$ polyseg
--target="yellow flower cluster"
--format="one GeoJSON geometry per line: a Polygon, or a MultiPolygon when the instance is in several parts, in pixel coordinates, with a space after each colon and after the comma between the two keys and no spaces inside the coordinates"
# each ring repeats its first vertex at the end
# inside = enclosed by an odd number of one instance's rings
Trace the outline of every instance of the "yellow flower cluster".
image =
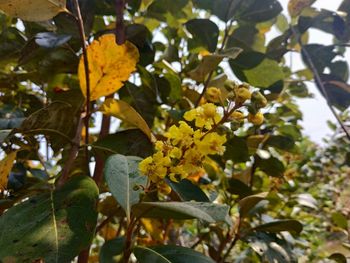
{"type": "Polygon", "coordinates": [[[189,111],[185,113],[184,118],[188,121],[194,121],[196,129],[193,129],[189,124],[184,121],[180,121],[178,125],[172,125],[165,134],[167,141],[157,141],[155,145],[156,152],[142,161],[139,166],[141,173],[149,177],[152,182],[159,182],[167,176],[174,181],[178,181],[203,170],[203,162],[208,155],[217,154],[223,155],[225,149],[224,145],[226,141],[226,136],[209,130],[222,119],[214,104],[208,103],[189,111]]]}

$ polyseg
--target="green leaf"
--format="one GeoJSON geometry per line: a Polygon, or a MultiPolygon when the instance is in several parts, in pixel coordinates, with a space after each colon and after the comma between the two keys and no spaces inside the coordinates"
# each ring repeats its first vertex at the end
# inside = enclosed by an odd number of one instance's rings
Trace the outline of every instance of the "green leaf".
{"type": "Polygon", "coordinates": [[[279,262],[288,263],[297,262],[293,254],[289,244],[286,241],[279,238],[274,234],[270,234],[262,232],[257,232],[252,235],[246,238],[250,247],[259,255],[262,257],[261,261],[264,262],[274,263],[279,262]]]}
{"type": "Polygon", "coordinates": [[[217,1],[213,1],[212,6],[213,14],[217,16],[222,20],[225,22],[226,22],[232,19],[237,11],[240,5],[244,0],[215,0],[217,1]]]}
{"type": "Polygon", "coordinates": [[[138,262],[143,263],[153,262],[158,263],[171,263],[171,261],[170,261],[162,255],[155,251],[149,248],[145,247],[135,247],[134,249],[134,253],[135,255],[138,260],[138,262]]]}
{"type": "MultiPolygon", "coordinates": [[[[348,108],[350,105],[350,85],[343,81],[339,78],[335,76],[328,74],[321,74],[321,79],[324,85],[324,87],[327,93],[331,104],[335,106],[340,110],[344,110],[348,108]]],[[[322,95],[324,96],[324,94],[322,90],[320,90],[322,95]]]]}
{"type": "Polygon", "coordinates": [[[175,219],[180,220],[193,219],[197,219],[202,220],[209,223],[222,222],[226,222],[230,224],[230,219],[228,216],[229,207],[227,205],[215,204],[204,202],[143,202],[133,206],[132,211],[137,217],[152,218],[175,219]]]}
{"type": "Polygon", "coordinates": [[[117,154],[109,157],[106,162],[104,172],[105,178],[108,186],[112,194],[117,201],[120,205],[125,210],[128,220],[130,220],[131,206],[138,203],[140,199],[139,197],[141,190],[140,185],[145,185],[147,181],[147,177],[143,176],[139,173],[138,164],[142,159],[138,157],[130,156],[126,156],[117,154]]]}
{"type": "Polygon", "coordinates": [[[294,96],[301,98],[304,98],[309,96],[309,93],[307,87],[305,83],[301,81],[293,81],[288,85],[288,89],[290,93],[294,96]]]}
{"type": "Polygon", "coordinates": [[[309,44],[304,46],[303,47],[302,58],[305,64],[309,67],[310,67],[309,58],[310,58],[312,62],[314,67],[315,67],[319,74],[322,74],[325,68],[330,66],[332,64],[332,60],[336,57],[337,53],[334,50],[334,45],[327,46],[319,44],[309,44]],[[306,57],[305,54],[309,54],[306,57]]]}
{"type": "Polygon", "coordinates": [[[224,158],[227,160],[231,160],[235,163],[245,162],[249,160],[250,158],[248,147],[246,140],[242,138],[236,136],[231,139],[227,141],[225,145],[226,149],[225,153],[224,154],[224,158]]]}
{"type": "Polygon", "coordinates": [[[288,136],[276,135],[272,135],[271,137],[270,135],[266,142],[266,145],[270,146],[283,150],[287,151],[293,149],[295,145],[294,139],[288,136]]]}
{"type": "Polygon", "coordinates": [[[194,48],[202,47],[206,49],[210,52],[214,52],[216,49],[218,41],[219,33],[219,29],[217,25],[215,23],[208,19],[192,19],[185,24],[185,26],[189,33],[191,33],[192,37],[189,42],[189,46],[191,50],[196,49],[194,48]]]}
{"type": "Polygon", "coordinates": [[[347,263],[347,259],[343,254],[339,253],[334,253],[328,257],[330,258],[328,259],[331,259],[337,262],[338,263],[347,263]]]}
{"type": "Polygon", "coordinates": [[[215,263],[212,259],[192,249],[178,246],[167,245],[165,246],[159,246],[147,248],[148,247],[135,247],[134,252],[136,257],[140,263],[147,263],[151,262],[158,263],[189,263],[187,262],[196,263],[215,263]]]}
{"type": "Polygon", "coordinates": [[[97,213],[95,209],[98,196],[98,188],[92,179],[87,176],[77,176],[68,181],[62,188],[33,197],[11,208],[0,217],[0,227],[1,231],[0,240],[0,259],[3,261],[31,262],[41,259],[47,262],[69,262],[77,256],[81,250],[89,246],[94,235],[97,218],[97,213]]]}
{"type": "Polygon", "coordinates": [[[274,177],[282,177],[285,170],[284,164],[278,159],[274,157],[271,157],[267,159],[263,159],[259,157],[256,157],[256,163],[257,167],[258,167],[268,175],[274,177]]]}
{"type": "Polygon", "coordinates": [[[8,60],[16,59],[19,55],[21,50],[25,44],[26,42],[25,37],[17,28],[13,27],[9,27],[2,31],[0,35],[0,56],[2,61],[0,62],[2,63],[8,60]]]}
{"type": "Polygon", "coordinates": [[[190,181],[186,179],[182,180],[178,183],[167,179],[167,182],[175,193],[179,196],[182,201],[191,201],[204,202],[208,202],[210,201],[208,197],[206,195],[201,189],[201,188],[196,185],[195,185],[190,181]]]}
{"type": "Polygon", "coordinates": [[[218,64],[219,65],[223,58],[210,55],[206,56],[205,56],[195,69],[191,70],[192,71],[188,72],[189,77],[190,77],[198,82],[203,82],[206,78],[208,74],[212,71],[217,68],[218,64]]]}
{"type": "Polygon", "coordinates": [[[4,130],[0,130],[0,144],[1,144],[5,141],[7,137],[11,132],[11,131],[10,129],[6,129],[4,130]]]}
{"type": "Polygon", "coordinates": [[[263,1],[259,0],[245,0],[240,6],[238,11],[237,12],[237,19],[240,20],[250,23],[257,23],[266,21],[271,19],[274,18],[280,14],[283,9],[279,1],[275,0],[267,0],[263,1]]]}
{"type": "Polygon", "coordinates": [[[206,77],[211,71],[215,70],[222,60],[225,58],[235,59],[242,51],[242,49],[237,47],[232,47],[217,53],[216,53],[209,55],[203,57],[203,58],[197,67],[189,72],[187,73],[190,77],[198,82],[203,82],[206,78],[206,77]]]}
{"type": "Polygon", "coordinates": [[[105,159],[109,156],[113,154],[132,155],[139,156],[144,158],[151,155],[153,152],[153,146],[146,135],[138,129],[130,129],[128,130],[120,131],[114,134],[110,134],[103,138],[98,140],[92,144],[92,148],[96,154],[105,159]]]}
{"type": "Polygon", "coordinates": [[[163,75],[165,76],[164,77],[168,82],[170,87],[170,91],[169,96],[170,102],[175,102],[180,99],[181,99],[182,91],[181,80],[177,74],[173,74],[167,73],[163,75]]]}
{"type": "Polygon", "coordinates": [[[244,198],[239,201],[239,209],[240,217],[243,218],[247,216],[252,208],[253,208],[261,201],[266,199],[267,195],[267,194],[265,191],[264,193],[260,193],[255,195],[248,196],[244,198]]]}
{"type": "Polygon", "coordinates": [[[146,66],[154,62],[155,50],[152,44],[152,35],[148,28],[144,25],[140,24],[128,24],[130,25],[126,25],[126,39],[131,42],[136,46],[137,46],[140,54],[140,59],[139,64],[143,66],[146,66]]]}
{"type": "MultiPolygon", "coordinates": [[[[150,127],[153,125],[154,119],[157,111],[156,94],[152,92],[149,92],[148,87],[143,86],[139,87],[129,82],[126,82],[123,89],[118,92],[121,100],[125,101],[137,111],[145,120],[150,127]]],[[[146,79],[142,78],[141,80],[143,81],[146,79]]]]}
{"type": "Polygon", "coordinates": [[[338,212],[334,212],[333,214],[332,212],[331,218],[333,223],[337,226],[346,230],[348,229],[348,221],[347,219],[342,213],[338,212]]]}
{"type": "Polygon", "coordinates": [[[188,2],[188,0],[179,0],[175,1],[171,0],[156,0],[158,1],[153,1],[151,5],[148,7],[147,11],[147,15],[154,18],[158,19],[162,21],[166,21],[166,15],[171,15],[177,17],[182,14],[181,10],[185,7],[188,2]]]}
{"type": "Polygon", "coordinates": [[[243,70],[243,74],[245,75],[247,82],[253,86],[259,87],[262,88],[267,88],[279,81],[284,79],[284,74],[281,67],[280,67],[276,61],[269,59],[265,59],[256,67],[251,69],[245,70],[243,70]]]}
{"type": "Polygon", "coordinates": [[[239,195],[240,198],[248,197],[246,196],[252,195],[252,191],[251,188],[240,180],[232,178],[231,177],[228,181],[229,185],[228,189],[227,189],[230,193],[238,195],[239,195]]]}
{"type": "Polygon", "coordinates": [[[253,228],[253,230],[258,231],[268,232],[272,233],[276,233],[284,231],[288,231],[295,234],[299,234],[302,230],[303,228],[302,224],[299,221],[295,220],[288,219],[284,220],[280,220],[272,222],[257,226],[258,227],[253,228]]]}
{"type": "Polygon", "coordinates": [[[74,136],[75,130],[75,125],[77,122],[76,116],[74,115],[74,111],[71,105],[63,102],[53,102],[48,106],[34,113],[24,120],[20,128],[13,131],[14,132],[19,132],[26,136],[32,136],[36,135],[41,134],[45,135],[48,139],[53,150],[57,151],[65,145],[71,141],[74,136]]]}
{"type": "Polygon", "coordinates": [[[195,7],[202,9],[211,10],[212,8],[212,4],[213,6],[212,0],[192,0],[193,3],[195,7]]]}
{"type": "Polygon", "coordinates": [[[119,237],[114,239],[106,241],[102,246],[100,252],[99,258],[99,262],[104,263],[108,263],[117,262],[114,258],[114,257],[123,253],[125,241],[125,237],[119,237]]]}
{"type": "Polygon", "coordinates": [[[245,25],[239,27],[235,29],[228,39],[227,46],[230,47],[237,47],[241,48],[246,51],[251,51],[253,50],[257,51],[261,51],[261,49],[256,49],[256,44],[258,44],[258,40],[259,32],[253,25],[245,25]]]}
{"type": "Polygon", "coordinates": [[[294,140],[298,140],[301,139],[302,135],[300,130],[299,130],[298,126],[292,125],[286,124],[288,125],[284,125],[278,128],[278,132],[284,135],[288,136],[294,139],[294,140]]]}

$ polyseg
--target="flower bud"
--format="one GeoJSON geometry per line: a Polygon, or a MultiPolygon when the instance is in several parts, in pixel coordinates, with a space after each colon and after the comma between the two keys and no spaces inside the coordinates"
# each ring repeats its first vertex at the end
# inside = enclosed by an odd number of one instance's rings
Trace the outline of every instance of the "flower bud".
{"type": "Polygon", "coordinates": [[[247,88],[243,87],[240,86],[236,91],[236,102],[239,103],[244,103],[245,101],[250,99],[251,97],[251,93],[247,88]]]}
{"type": "Polygon", "coordinates": [[[234,120],[230,123],[230,127],[232,131],[236,131],[237,130],[242,126],[242,122],[241,122],[234,120]]]}
{"type": "Polygon", "coordinates": [[[206,92],[206,96],[207,100],[215,103],[219,103],[221,100],[220,101],[221,96],[221,92],[220,89],[219,89],[215,87],[209,87],[206,92]]]}
{"type": "Polygon", "coordinates": [[[230,118],[234,120],[239,122],[243,122],[245,117],[243,113],[240,111],[235,111],[231,114],[230,118]]]}
{"type": "Polygon", "coordinates": [[[248,121],[257,126],[261,125],[264,121],[264,115],[260,112],[259,112],[254,115],[250,113],[249,113],[248,117],[248,121]]]}
{"type": "Polygon", "coordinates": [[[266,106],[267,104],[267,100],[264,95],[263,95],[258,91],[254,91],[252,94],[251,98],[252,102],[253,103],[255,104],[257,108],[262,108],[266,106]]]}
{"type": "Polygon", "coordinates": [[[227,95],[227,99],[233,101],[235,100],[236,96],[234,92],[230,91],[227,95]]]}
{"type": "Polygon", "coordinates": [[[164,181],[160,181],[157,186],[159,192],[165,195],[166,195],[170,194],[172,190],[170,186],[165,182],[164,181]]]}

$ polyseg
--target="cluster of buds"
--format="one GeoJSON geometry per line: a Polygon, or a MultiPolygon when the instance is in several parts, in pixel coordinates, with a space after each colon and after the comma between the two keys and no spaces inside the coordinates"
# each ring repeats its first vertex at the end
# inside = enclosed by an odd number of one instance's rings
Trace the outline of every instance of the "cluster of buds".
{"type": "Polygon", "coordinates": [[[231,122],[231,130],[237,130],[243,124],[246,119],[255,126],[259,126],[263,124],[264,120],[264,116],[260,110],[267,105],[267,101],[263,94],[258,91],[251,92],[251,88],[248,83],[243,83],[239,85],[233,82],[229,82],[225,87],[220,89],[215,87],[210,87],[208,88],[205,96],[208,101],[222,105],[224,105],[226,100],[229,104],[230,103],[234,102],[235,111],[231,113],[229,119],[231,122]],[[245,105],[248,111],[248,115],[244,114],[242,109],[245,105]]]}

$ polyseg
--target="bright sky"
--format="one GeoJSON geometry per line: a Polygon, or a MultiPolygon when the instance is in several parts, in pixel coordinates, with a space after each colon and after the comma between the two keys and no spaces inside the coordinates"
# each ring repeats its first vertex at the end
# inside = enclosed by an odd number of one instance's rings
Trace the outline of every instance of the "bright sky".
{"type": "MultiPolygon", "coordinates": [[[[314,98],[310,99],[302,99],[298,101],[298,105],[299,104],[304,116],[302,124],[304,128],[304,134],[309,136],[312,140],[318,143],[322,144],[322,140],[327,134],[331,134],[331,130],[327,127],[327,120],[331,120],[333,122],[337,122],[328,107],[325,100],[320,94],[317,89],[312,83],[308,85],[310,92],[314,94],[314,98]]],[[[326,45],[332,43],[332,39],[331,35],[322,32],[318,30],[310,30],[310,43],[320,43],[326,45]]],[[[342,0],[317,0],[313,6],[313,7],[322,8],[335,11],[341,4],[342,0]]],[[[293,55],[293,67],[297,69],[304,66],[301,61],[299,55],[293,55]]],[[[288,0],[280,0],[285,13],[287,9],[288,0]]],[[[350,62],[350,55],[349,50],[346,55],[346,60],[350,62]]]]}

